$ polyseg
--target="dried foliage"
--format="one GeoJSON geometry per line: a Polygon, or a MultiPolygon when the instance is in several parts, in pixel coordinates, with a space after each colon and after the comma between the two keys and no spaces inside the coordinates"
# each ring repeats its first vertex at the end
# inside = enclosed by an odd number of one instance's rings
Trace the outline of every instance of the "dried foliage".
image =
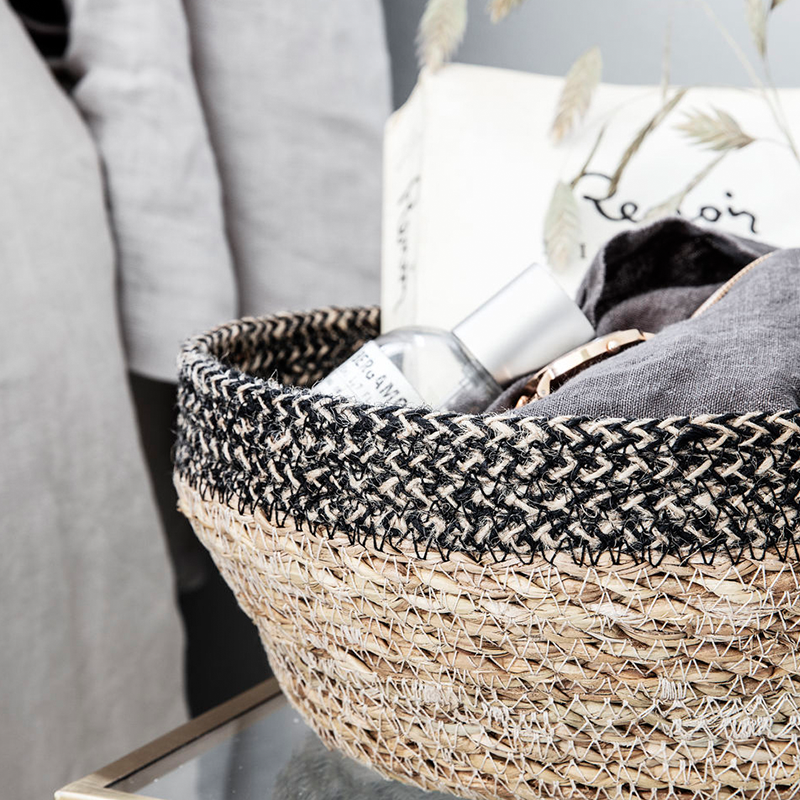
{"type": "Polygon", "coordinates": [[[417,53],[420,66],[435,70],[442,66],[456,50],[463,38],[467,23],[467,0],[428,0],[421,19],[417,35],[417,53]]]}
{"type": "MultiPolygon", "coordinates": [[[[743,131],[739,124],[726,112],[713,108],[711,114],[695,110],[677,127],[696,143],[721,153],[692,178],[684,188],[647,212],[642,221],[648,222],[679,212],[684,200],[730,152],[751,145],[756,139],[743,131]]],[[[604,133],[603,127],[582,169],[570,183],[560,181],[556,186],[545,218],[544,243],[549,261],[555,268],[566,268],[576,254],[581,231],[579,210],[574,189],[587,173],[604,133]]],[[[435,70],[449,59],[463,39],[467,23],[467,0],[428,0],[417,33],[417,49],[420,66],[435,70]]],[[[739,45],[716,16],[706,0],[697,0],[740,60],[767,102],[793,153],[800,163],[800,155],[776,97],[775,106],[767,88],[774,90],[766,60],[768,20],[771,12],[786,0],[744,0],[747,21],[754,44],[765,65],[768,84],[763,82],[739,45]]],[[[593,47],[581,56],[567,73],[551,128],[551,135],[555,143],[562,141],[585,116],[602,75],[602,56],[599,48],[593,47]]],[[[624,153],[609,182],[608,199],[615,194],[626,169],[647,138],[680,102],[687,90],[679,89],[669,99],[672,22],[670,18],[662,56],[662,106],[637,134],[624,153]]],[[[487,10],[493,22],[502,21],[525,0],[488,0],[487,10]]]]}
{"type": "Polygon", "coordinates": [[[574,189],[577,185],[587,174],[596,153],[602,141],[608,126],[604,125],[600,130],[594,144],[581,169],[570,184],[570,188],[574,189]]]}
{"type": "Polygon", "coordinates": [[[766,55],[767,33],[767,18],[769,11],[762,0],[745,0],[747,22],[750,29],[753,41],[762,59],[766,55]]]}
{"type": "Polygon", "coordinates": [[[690,180],[688,184],[680,191],[672,196],[662,203],[650,209],[643,218],[642,222],[647,223],[655,221],[664,217],[674,215],[678,213],[683,202],[690,192],[700,184],[726,156],[731,151],[725,151],[715,158],[690,180]]]}
{"type": "Polygon", "coordinates": [[[666,102],[671,82],[671,61],[672,39],[673,20],[672,13],[674,7],[670,5],[670,15],[668,18],[664,39],[662,55],[661,84],[661,88],[662,102],[666,102]]]}
{"type": "Polygon", "coordinates": [[[556,143],[560,141],[571,132],[576,121],[584,117],[589,107],[593,93],[600,81],[602,70],[602,57],[599,47],[593,47],[579,58],[573,65],[567,74],[557,108],[551,131],[552,137],[556,143]]]}
{"type": "Polygon", "coordinates": [[[621,160],[610,180],[607,196],[608,199],[615,194],[625,170],[633,156],[637,153],[646,139],[661,123],[682,99],[688,90],[680,89],[668,100],[663,104],[656,113],[637,134],[622,156],[621,160]]]}
{"type": "Polygon", "coordinates": [[[554,269],[564,269],[569,265],[576,253],[578,247],[581,228],[579,211],[576,199],[570,185],[561,181],[556,184],[546,216],[544,227],[544,243],[548,262],[554,269]]]}
{"type": "Polygon", "coordinates": [[[491,0],[489,4],[488,9],[492,22],[496,23],[502,20],[513,10],[524,2],[524,0],[491,0]]]}
{"type": "Polygon", "coordinates": [[[676,127],[697,143],[707,145],[711,150],[723,151],[740,149],[754,142],[754,138],[744,132],[731,115],[717,108],[713,108],[713,115],[696,110],[687,116],[684,122],[676,127]]]}
{"type": "MultiPolygon", "coordinates": [[[[796,161],[800,164],[800,151],[794,137],[793,133],[784,113],[779,95],[770,74],[768,60],[764,57],[763,59],[767,80],[766,84],[762,79],[738,43],[711,8],[706,0],[696,0],[734,53],[750,77],[754,87],[758,90],[782,134],[796,161]]],[[[783,0],[773,0],[770,11],[777,7],[783,0]]],[[[766,32],[763,37],[765,41],[762,56],[766,55],[766,32]]],[[[747,6],[745,10],[749,13],[751,7],[747,6]]],[[[760,30],[760,23],[756,25],[756,30],[760,30]]],[[[766,18],[763,25],[766,26],[766,18]]]]}
{"type": "Polygon", "coordinates": [[[641,224],[648,224],[663,218],[673,216],[679,213],[680,207],[688,192],[683,190],[671,196],[661,203],[649,209],[641,220],[641,224]]]}

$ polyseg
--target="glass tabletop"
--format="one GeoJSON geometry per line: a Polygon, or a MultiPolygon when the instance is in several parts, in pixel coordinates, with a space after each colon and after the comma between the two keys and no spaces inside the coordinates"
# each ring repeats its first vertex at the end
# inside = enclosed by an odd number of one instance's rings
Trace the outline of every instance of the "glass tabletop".
{"type": "Polygon", "coordinates": [[[425,792],[383,778],[368,768],[336,752],[329,752],[282,695],[278,694],[243,714],[219,726],[119,781],[109,784],[109,789],[131,795],[166,800],[360,800],[446,800],[449,795],[425,792]]]}

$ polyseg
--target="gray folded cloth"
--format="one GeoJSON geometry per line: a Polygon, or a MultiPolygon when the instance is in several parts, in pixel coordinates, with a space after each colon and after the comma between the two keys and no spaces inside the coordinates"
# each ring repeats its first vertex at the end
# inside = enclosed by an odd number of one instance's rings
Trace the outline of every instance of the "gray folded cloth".
{"type": "MultiPolygon", "coordinates": [[[[610,240],[596,256],[578,292],[578,302],[600,335],[616,330],[635,327],[658,334],[653,338],[585,369],[548,396],[519,409],[518,414],[536,416],[585,415],[593,417],[658,418],[680,415],[796,409],[800,390],[800,250],[777,250],[767,245],[708,230],[679,219],[669,219],[638,230],[623,233],[610,240]],[[690,315],[723,283],[756,258],[767,253],[772,254],[733,285],[728,294],[695,319],[690,315]]],[[[508,388],[489,410],[512,408],[525,381],[524,377],[508,388]]]]}

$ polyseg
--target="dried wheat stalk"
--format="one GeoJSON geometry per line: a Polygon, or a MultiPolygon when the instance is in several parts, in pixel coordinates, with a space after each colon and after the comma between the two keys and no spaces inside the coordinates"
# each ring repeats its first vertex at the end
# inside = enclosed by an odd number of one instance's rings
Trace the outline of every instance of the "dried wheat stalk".
{"type": "Polygon", "coordinates": [[[641,220],[641,224],[648,224],[656,221],[660,219],[678,214],[680,207],[688,192],[683,190],[671,196],[661,203],[649,209],[641,220]]]}
{"type": "MultiPolygon", "coordinates": [[[[777,125],[783,134],[790,149],[796,160],[800,163],[800,150],[796,142],[790,126],[787,121],[781,105],[780,96],[777,92],[769,74],[769,64],[767,58],[762,59],[767,72],[767,83],[762,79],[738,43],[711,8],[706,0],[696,0],[720,33],[745,69],[767,105],[777,125]]],[[[785,0],[773,0],[771,11],[785,0]]]]}
{"type": "Polygon", "coordinates": [[[574,190],[579,182],[586,176],[590,168],[590,166],[607,130],[607,125],[604,125],[600,130],[594,143],[581,169],[575,177],[570,183],[570,188],[574,190]]]}
{"type": "Polygon", "coordinates": [[[572,66],[567,74],[557,108],[556,115],[551,128],[551,135],[556,143],[560,141],[571,132],[576,120],[584,117],[589,107],[592,95],[600,80],[602,72],[602,56],[599,47],[593,47],[579,58],[572,66]]]}
{"type": "Polygon", "coordinates": [[[763,0],[746,0],[746,13],[747,21],[755,45],[762,59],[766,55],[767,32],[767,23],[768,9],[764,4],[763,0]]]}
{"type": "Polygon", "coordinates": [[[672,37],[673,23],[673,15],[674,7],[670,5],[670,14],[667,21],[667,26],[665,32],[663,49],[662,54],[662,70],[661,87],[662,103],[666,102],[670,86],[672,37]]]}
{"type": "Polygon", "coordinates": [[[670,197],[662,203],[652,208],[646,213],[642,219],[643,224],[655,221],[664,217],[674,215],[678,213],[683,202],[690,192],[700,184],[726,156],[731,151],[727,150],[716,157],[691,179],[687,185],[680,191],[670,197]]]}
{"type": "Polygon", "coordinates": [[[569,184],[559,180],[555,187],[545,219],[543,237],[548,262],[554,269],[564,269],[570,264],[577,250],[581,230],[579,209],[573,192],[569,184]]]}
{"type": "Polygon", "coordinates": [[[676,91],[672,98],[666,101],[656,113],[637,134],[622,156],[621,160],[610,180],[606,198],[612,197],[616,192],[624,172],[630,161],[640,148],[649,134],[656,129],[672,110],[677,106],[688,90],[684,88],[676,91]]]}
{"type": "Polygon", "coordinates": [[[428,0],[421,19],[417,35],[417,53],[420,66],[435,70],[442,66],[456,50],[463,38],[467,23],[467,0],[428,0]]]}
{"type": "Polygon", "coordinates": [[[724,151],[743,148],[755,141],[753,137],[745,133],[731,115],[717,108],[713,108],[714,115],[695,110],[687,116],[684,122],[675,127],[685,133],[697,143],[707,145],[711,150],[724,151]]]}
{"type": "Polygon", "coordinates": [[[488,7],[492,23],[497,23],[503,19],[513,10],[524,2],[524,0],[491,0],[488,7]]]}

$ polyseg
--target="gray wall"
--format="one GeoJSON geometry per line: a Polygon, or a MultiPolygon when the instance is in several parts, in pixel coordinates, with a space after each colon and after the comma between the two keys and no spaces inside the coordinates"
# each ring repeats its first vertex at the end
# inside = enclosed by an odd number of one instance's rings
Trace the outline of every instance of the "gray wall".
{"type": "MultiPolygon", "coordinates": [[[[672,81],[679,84],[750,85],[746,72],[696,0],[529,0],[498,25],[491,24],[485,11],[487,0],[469,0],[470,22],[465,39],[454,60],[548,74],[564,75],[575,58],[594,44],[600,45],[604,56],[604,81],[628,84],[660,82],[664,36],[670,14],[674,15],[672,43],[672,81]]],[[[395,106],[403,103],[416,80],[415,33],[425,0],[384,0],[388,39],[392,57],[395,106]]],[[[788,0],[774,12],[769,34],[772,70],[777,85],[800,86],[800,61],[797,51],[800,28],[800,0],[788,0]]],[[[758,61],[745,20],[743,0],[707,0],[710,5],[753,61],[758,61]]]]}

